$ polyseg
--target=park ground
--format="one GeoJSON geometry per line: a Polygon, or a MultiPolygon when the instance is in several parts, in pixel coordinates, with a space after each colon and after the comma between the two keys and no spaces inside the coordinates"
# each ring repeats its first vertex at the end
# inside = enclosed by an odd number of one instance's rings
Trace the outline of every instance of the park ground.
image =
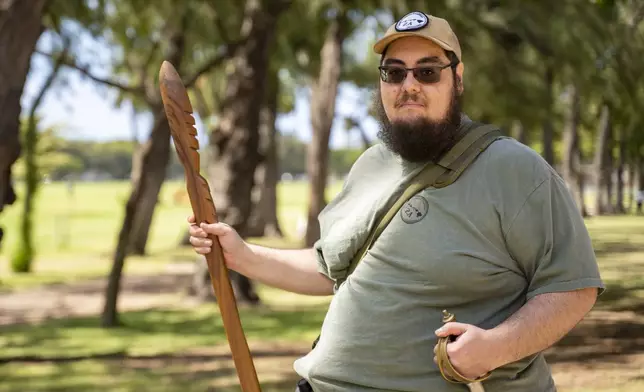
{"type": "MultiPolygon", "coordinates": [[[[189,207],[179,195],[182,183],[170,183],[165,186],[152,229],[148,256],[127,258],[119,306],[124,327],[103,330],[99,325],[105,282],[128,188],[126,183],[80,184],[70,191],[65,184],[47,184],[40,190],[35,221],[38,253],[33,273],[23,275],[11,274],[8,259],[13,249],[21,206],[8,208],[0,223],[9,230],[0,258],[0,392],[85,391],[239,391],[234,365],[230,356],[216,305],[199,303],[185,293],[196,256],[190,249],[175,246],[182,232],[189,207]]],[[[560,392],[632,392],[644,390],[644,216],[589,217],[587,224],[608,289],[588,316],[568,335],[546,353],[560,392]]],[[[301,296],[259,286],[264,305],[257,307],[241,306],[240,313],[264,392],[292,391],[296,377],[291,362],[307,352],[321,325],[328,299],[301,296]]],[[[279,189],[279,213],[287,239],[267,242],[274,246],[298,246],[294,240],[298,218],[304,215],[306,190],[304,184],[282,184],[279,189]]],[[[336,185],[329,190],[331,196],[338,189],[336,185]]]]}

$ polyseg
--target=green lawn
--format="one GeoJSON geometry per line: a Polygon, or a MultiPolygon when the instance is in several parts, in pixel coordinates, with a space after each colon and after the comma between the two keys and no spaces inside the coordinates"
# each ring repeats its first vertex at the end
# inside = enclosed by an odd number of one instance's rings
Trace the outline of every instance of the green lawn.
{"type": "MultiPolygon", "coordinates": [[[[166,308],[122,313],[123,327],[110,329],[101,328],[97,317],[72,318],[53,320],[29,326],[17,325],[0,327],[0,360],[16,357],[62,358],[103,355],[114,353],[126,353],[133,356],[171,353],[190,348],[226,344],[226,339],[216,303],[209,303],[195,306],[170,306],[166,308]]],[[[261,342],[272,341],[294,342],[313,341],[317,335],[329,298],[301,296],[260,285],[259,292],[264,304],[260,307],[240,306],[240,317],[249,340],[261,342]]]]}
{"type": "MultiPolygon", "coordinates": [[[[100,329],[98,317],[88,317],[56,320],[26,327],[21,325],[0,327],[0,391],[10,392],[35,391],[186,391],[239,391],[234,366],[231,360],[221,320],[214,303],[187,308],[177,307],[122,313],[123,327],[112,329],[100,329]]],[[[265,303],[261,308],[240,307],[240,315],[264,392],[293,390],[296,375],[292,369],[292,361],[306,352],[318,333],[324,316],[328,298],[300,296],[261,286],[259,291],[265,303]]]]}
{"type": "MultiPolygon", "coordinates": [[[[37,196],[34,221],[35,231],[36,257],[33,274],[15,275],[9,271],[9,259],[17,244],[20,217],[22,213],[22,205],[18,204],[8,207],[0,216],[0,226],[5,227],[5,237],[0,254],[0,288],[24,287],[38,284],[67,282],[90,277],[102,277],[109,271],[111,260],[124,214],[124,204],[129,195],[130,185],[126,182],[77,183],[71,195],[64,183],[43,184],[37,196]]],[[[137,274],[161,270],[169,262],[189,260],[195,256],[190,247],[178,247],[177,243],[187,227],[186,217],[192,213],[189,204],[175,204],[173,197],[176,191],[185,189],[184,182],[171,181],[164,184],[151,228],[146,257],[129,257],[126,263],[126,273],[137,274]]],[[[275,246],[299,246],[301,240],[296,236],[297,222],[306,216],[308,184],[301,182],[281,183],[278,187],[278,213],[285,239],[279,241],[273,240],[267,244],[275,246]]],[[[330,185],[328,193],[329,199],[339,190],[341,183],[330,185]]],[[[250,239],[255,242],[267,242],[263,239],[250,239]]],[[[18,186],[17,192],[22,193],[22,188],[18,186]]]]}
{"type": "MultiPolygon", "coordinates": [[[[227,357],[227,346],[216,304],[177,306],[122,314],[125,327],[107,330],[100,328],[98,317],[72,318],[45,322],[37,325],[0,327],[0,392],[39,391],[239,391],[233,365],[227,357]],[[8,361],[21,357],[29,362],[8,361]]],[[[34,273],[27,275],[13,275],[8,272],[7,254],[16,239],[15,230],[20,212],[19,206],[10,207],[2,216],[0,224],[8,228],[7,242],[0,261],[0,277],[7,291],[43,283],[66,282],[92,277],[104,277],[110,266],[110,256],[122,214],[122,205],[130,188],[124,183],[98,183],[78,185],[73,200],[68,200],[64,184],[49,184],[44,186],[38,198],[37,241],[39,251],[34,273]],[[54,235],[56,218],[67,217],[68,243],[63,247],[59,241],[62,237],[54,235]]],[[[259,308],[240,308],[241,316],[251,349],[257,353],[256,366],[265,391],[293,391],[294,375],[291,362],[305,351],[320,329],[328,299],[304,297],[260,286],[260,294],[266,305],[259,308]],[[291,348],[282,353],[279,348],[271,348],[272,356],[261,355],[271,346],[291,348]]],[[[602,272],[609,288],[599,301],[597,309],[644,309],[644,217],[624,216],[593,218],[587,220],[602,272]]],[[[176,182],[165,185],[152,229],[149,258],[131,257],[126,264],[126,274],[152,274],[160,271],[169,263],[194,258],[191,248],[178,248],[175,244],[185,228],[185,218],[190,211],[187,205],[173,206],[172,195],[183,183],[176,182]]],[[[298,218],[305,213],[306,184],[295,183],[279,185],[279,214],[287,239],[281,245],[298,245],[295,230],[298,218]]],[[[616,389],[631,392],[644,388],[641,375],[616,389]]],[[[576,392],[605,390],[582,387],[562,389],[576,392]]],[[[339,188],[337,183],[328,193],[332,196],[339,188]]]]}

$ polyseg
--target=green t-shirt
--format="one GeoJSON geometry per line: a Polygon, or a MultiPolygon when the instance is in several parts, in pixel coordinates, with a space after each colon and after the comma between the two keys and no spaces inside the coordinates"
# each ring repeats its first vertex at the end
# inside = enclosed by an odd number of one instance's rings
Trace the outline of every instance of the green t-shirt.
{"type": "MultiPolygon", "coordinates": [[[[446,309],[456,315],[458,321],[488,329],[500,324],[534,296],[543,293],[594,287],[604,288],[586,227],[563,180],[536,152],[512,139],[503,139],[495,142],[474,161],[455,183],[442,189],[428,188],[415,195],[396,215],[355,270],[335,292],[321,330],[321,338],[314,350],[294,363],[295,371],[309,381],[316,392],[400,391],[435,392],[468,391],[466,385],[446,383],[433,360],[433,349],[437,341],[434,331],[441,326],[442,310],[446,309]]],[[[322,238],[332,235],[334,228],[350,222],[370,204],[375,204],[399,178],[417,167],[404,162],[379,144],[366,151],[354,166],[341,192],[320,215],[322,238]]],[[[541,353],[497,369],[483,384],[487,392],[548,392],[556,390],[549,368],[541,353]]],[[[331,276],[334,268],[319,248],[320,271],[331,276]]]]}

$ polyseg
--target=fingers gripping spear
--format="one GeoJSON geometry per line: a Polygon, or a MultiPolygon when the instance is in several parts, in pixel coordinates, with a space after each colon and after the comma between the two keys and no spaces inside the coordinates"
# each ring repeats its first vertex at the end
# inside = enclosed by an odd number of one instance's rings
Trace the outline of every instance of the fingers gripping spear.
{"type": "MultiPolygon", "coordinates": [[[[212,199],[207,181],[200,174],[200,157],[198,151],[199,145],[196,136],[195,121],[192,115],[193,111],[188,95],[179,75],[173,65],[164,60],[159,75],[160,89],[165,112],[171,131],[172,139],[185,172],[186,185],[191,205],[196,222],[216,223],[218,219],[216,209],[212,199]]],[[[219,242],[216,236],[210,235],[213,244],[211,252],[206,255],[207,265],[233,358],[243,392],[261,392],[251,354],[241,324],[236,302],[219,242]]]]}

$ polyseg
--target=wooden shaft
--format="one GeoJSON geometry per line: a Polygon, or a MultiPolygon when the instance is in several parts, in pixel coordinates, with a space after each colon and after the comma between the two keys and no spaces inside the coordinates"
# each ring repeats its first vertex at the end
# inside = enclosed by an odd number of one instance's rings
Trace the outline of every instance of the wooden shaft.
{"type": "MultiPolygon", "coordinates": [[[[192,114],[192,107],[184,86],[174,67],[165,60],[162,65],[159,77],[161,94],[167,119],[170,125],[172,138],[179,157],[184,169],[187,189],[191,205],[196,222],[217,223],[218,219],[217,214],[208,183],[200,174],[200,157],[198,152],[199,144],[196,138],[195,120],[192,114]]],[[[243,392],[261,392],[259,383],[249,348],[242,327],[236,301],[218,237],[209,235],[213,243],[212,250],[206,257],[208,269],[232,355],[243,392]]]]}
{"type": "Polygon", "coordinates": [[[208,236],[213,242],[212,251],[206,255],[207,262],[213,288],[216,296],[228,341],[232,352],[232,356],[237,370],[240,383],[243,392],[259,392],[261,391],[253,361],[241,323],[235,298],[228,274],[228,270],[225,264],[221,248],[218,241],[217,237],[213,235],[208,236]]]}

